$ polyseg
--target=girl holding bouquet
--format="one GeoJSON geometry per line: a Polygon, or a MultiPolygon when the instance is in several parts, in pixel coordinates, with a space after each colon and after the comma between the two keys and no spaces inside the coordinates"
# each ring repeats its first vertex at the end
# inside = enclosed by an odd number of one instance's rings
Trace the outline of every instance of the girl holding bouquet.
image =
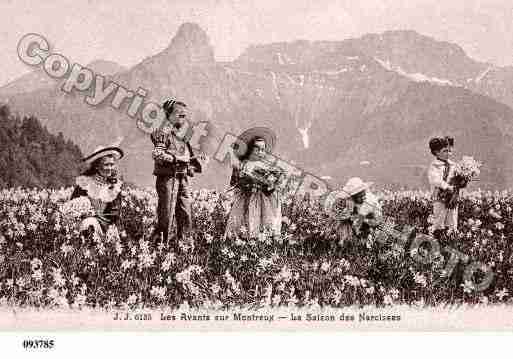
{"type": "Polygon", "coordinates": [[[247,130],[237,138],[247,146],[237,146],[233,149],[238,161],[234,164],[230,184],[234,190],[234,200],[229,215],[225,233],[225,237],[240,233],[246,229],[250,237],[256,237],[260,232],[269,231],[273,237],[280,235],[282,218],[280,194],[276,187],[280,173],[265,161],[274,146],[275,140],[274,133],[267,128],[259,127],[247,130]]]}
{"type": "Polygon", "coordinates": [[[121,198],[120,194],[123,182],[117,177],[117,161],[123,157],[123,151],[118,147],[112,146],[97,149],[90,155],[82,160],[89,165],[88,169],[75,179],[76,184],[73,191],[70,202],[77,201],[87,201],[89,206],[89,211],[83,211],[81,218],[80,231],[91,231],[96,235],[104,234],[110,225],[117,225],[119,221],[121,198]]]}

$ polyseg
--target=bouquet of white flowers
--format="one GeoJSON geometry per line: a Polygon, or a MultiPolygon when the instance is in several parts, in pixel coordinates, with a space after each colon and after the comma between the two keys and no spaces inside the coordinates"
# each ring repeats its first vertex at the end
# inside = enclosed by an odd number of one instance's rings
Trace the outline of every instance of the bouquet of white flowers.
{"type": "Polygon", "coordinates": [[[454,175],[451,180],[452,184],[461,188],[464,188],[471,180],[476,178],[480,173],[480,168],[482,164],[470,156],[465,156],[455,165],[454,175]]]}
{"type": "Polygon", "coordinates": [[[282,179],[284,172],[281,168],[274,166],[270,163],[269,163],[264,159],[257,161],[248,161],[242,166],[241,171],[245,175],[250,177],[260,184],[267,186],[271,188],[277,187],[282,179]]]}
{"type": "Polygon", "coordinates": [[[85,196],[81,196],[66,202],[60,206],[60,211],[62,215],[66,218],[71,219],[79,219],[95,215],[95,212],[90,201],[88,197],[85,196]]]}
{"type": "Polygon", "coordinates": [[[480,167],[483,165],[470,156],[463,156],[462,160],[456,163],[454,173],[449,182],[449,184],[453,186],[454,190],[448,193],[445,200],[446,206],[451,209],[456,207],[459,195],[459,191],[467,186],[469,182],[476,178],[480,173],[480,167]]]}

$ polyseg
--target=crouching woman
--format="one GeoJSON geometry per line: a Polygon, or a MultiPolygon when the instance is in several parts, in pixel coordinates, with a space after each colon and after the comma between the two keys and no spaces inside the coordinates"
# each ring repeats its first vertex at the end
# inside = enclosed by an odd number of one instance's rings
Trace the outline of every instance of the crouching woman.
{"type": "Polygon", "coordinates": [[[105,233],[110,225],[118,226],[120,217],[121,197],[121,191],[123,183],[118,177],[117,163],[123,156],[123,151],[117,147],[113,146],[111,147],[106,147],[95,150],[92,154],[82,160],[90,166],[81,175],[76,178],[74,190],[71,197],[71,200],[81,197],[85,197],[89,199],[92,209],[93,214],[82,219],[80,226],[80,231],[101,235],[105,233]]]}
{"type": "Polygon", "coordinates": [[[354,243],[356,238],[362,241],[366,241],[374,228],[378,227],[382,217],[382,212],[380,200],[368,190],[372,184],[364,182],[359,178],[350,178],[341,191],[347,197],[344,202],[344,208],[336,214],[339,221],[337,229],[339,241],[339,245],[343,246],[345,244],[354,243]]]}

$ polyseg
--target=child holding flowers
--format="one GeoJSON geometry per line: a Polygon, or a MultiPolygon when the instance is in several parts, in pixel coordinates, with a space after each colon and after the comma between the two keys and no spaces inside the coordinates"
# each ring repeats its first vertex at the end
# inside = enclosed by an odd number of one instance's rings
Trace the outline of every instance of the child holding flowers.
{"type": "Polygon", "coordinates": [[[266,158],[274,146],[276,140],[273,132],[269,129],[262,127],[256,127],[245,131],[238,139],[247,146],[235,147],[234,152],[238,160],[233,165],[233,170],[230,183],[234,190],[234,200],[229,214],[224,238],[226,238],[243,230],[247,231],[250,237],[257,237],[259,233],[269,231],[273,237],[279,237],[281,233],[281,223],[282,219],[281,206],[281,197],[277,186],[281,174],[272,166],[267,165],[266,158]]]}
{"type": "Polygon", "coordinates": [[[428,171],[428,178],[432,189],[433,211],[431,233],[437,234],[441,231],[457,232],[459,191],[467,186],[470,181],[479,174],[481,164],[468,156],[464,156],[462,160],[458,162],[453,162],[450,158],[454,144],[454,139],[448,136],[441,138],[434,138],[430,140],[429,145],[431,152],[435,158],[431,164],[428,171]]]}
{"type": "Polygon", "coordinates": [[[429,147],[432,154],[435,158],[431,163],[428,170],[428,178],[431,188],[432,193],[433,209],[432,225],[429,231],[436,235],[447,229],[450,231],[457,231],[458,210],[456,206],[449,208],[447,204],[447,197],[454,195],[455,187],[449,183],[454,173],[455,163],[450,158],[452,151],[450,144],[450,139],[446,137],[440,138],[436,137],[429,140],[429,147]]]}

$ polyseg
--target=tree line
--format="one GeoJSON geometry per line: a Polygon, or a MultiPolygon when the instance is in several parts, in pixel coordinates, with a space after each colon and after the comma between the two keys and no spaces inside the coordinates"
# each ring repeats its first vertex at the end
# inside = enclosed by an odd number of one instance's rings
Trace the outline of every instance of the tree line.
{"type": "Polygon", "coordinates": [[[80,161],[83,156],[79,147],[69,140],[65,139],[61,132],[56,135],[49,132],[35,116],[26,116],[22,118],[18,115],[12,114],[8,105],[0,103],[0,188],[17,187],[58,188],[72,185],[74,178],[80,171],[80,161]]]}

